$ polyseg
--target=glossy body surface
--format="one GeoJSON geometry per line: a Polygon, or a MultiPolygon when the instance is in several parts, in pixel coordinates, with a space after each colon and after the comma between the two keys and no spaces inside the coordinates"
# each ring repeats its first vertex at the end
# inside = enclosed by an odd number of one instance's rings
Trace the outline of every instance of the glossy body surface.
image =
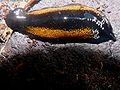
{"type": "Polygon", "coordinates": [[[6,16],[6,22],[9,27],[15,31],[23,33],[24,32],[30,33],[38,37],[40,40],[49,42],[54,43],[79,43],[77,42],[88,43],[97,44],[111,40],[115,41],[116,40],[114,35],[112,31],[112,27],[109,22],[107,18],[100,12],[91,8],[85,6],[77,5],[66,5],[68,6],[59,7],[55,7],[38,10],[36,11],[26,12],[22,9],[19,8],[12,11],[6,16]]]}

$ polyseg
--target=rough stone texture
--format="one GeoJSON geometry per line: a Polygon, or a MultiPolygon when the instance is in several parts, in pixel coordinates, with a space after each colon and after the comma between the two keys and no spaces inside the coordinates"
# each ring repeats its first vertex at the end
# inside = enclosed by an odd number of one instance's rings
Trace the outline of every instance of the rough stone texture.
{"type": "Polygon", "coordinates": [[[114,90],[119,90],[120,86],[120,80],[119,82],[120,76],[120,62],[119,64],[120,55],[119,42],[120,34],[119,30],[120,26],[120,9],[119,4],[120,6],[120,1],[118,0],[42,0],[39,4],[39,5],[34,6],[32,10],[37,8],[41,8],[53,6],[57,6],[64,5],[72,3],[78,3],[92,7],[101,11],[106,15],[112,25],[114,33],[118,40],[114,43],[110,41],[96,45],[89,44],[85,43],[78,43],[56,44],[51,44],[47,42],[43,42],[36,40],[32,40],[26,35],[17,32],[13,33],[13,34],[8,43],[5,49],[2,54],[5,58],[1,59],[0,77],[1,83],[2,84],[8,85],[9,90],[17,89],[20,88],[20,89],[31,88],[35,89],[36,87],[50,90],[57,89],[66,89],[70,88],[74,89],[79,88],[88,90],[101,90],[105,89],[105,90],[109,89],[114,90]]]}
{"type": "MultiPolygon", "coordinates": [[[[107,17],[112,25],[113,29],[113,31],[116,37],[117,37],[117,41],[114,43],[110,41],[108,42],[102,43],[98,45],[76,43],[75,45],[80,45],[84,46],[84,48],[103,51],[106,54],[110,54],[117,58],[119,58],[120,54],[119,56],[119,27],[120,25],[119,25],[120,9],[119,11],[120,8],[116,6],[119,6],[120,2],[119,1],[109,0],[51,0],[53,1],[49,0],[42,0],[41,2],[34,6],[31,10],[41,9],[42,8],[56,6],[60,6],[69,4],[74,3],[79,3],[85,5],[86,5],[95,9],[97,9],[103,12],[107,17]]],[[[26,36],[22,34],[16,32],[16,33],[13,34],[9,43],[11,42],[11,46],[15,48],[11,48],[10,53],[18,54],[19,53],[24,53],[22,52],[26,53],[26,49],[30,49],[28,43],[27,45],[28,40],[29,42],[33,42],[26,36]],[[24,49],[19,49],[22,47],[24,49]],[[17,50],[14,49],[16,48],[17,50]]],[[[40,46],[44,44],[44,42],[38,41],[36,41],[40,44],[38,48],[42,48],[42,49],[44,48],[40,46]]],[[[61,46],[60,44],[55,45],[53,44],[48,46],[52,47],[55,46],[55,47],[57,46],[61,46]]],[[[61,45],[63,46],[65,45],[61,45]]]]}

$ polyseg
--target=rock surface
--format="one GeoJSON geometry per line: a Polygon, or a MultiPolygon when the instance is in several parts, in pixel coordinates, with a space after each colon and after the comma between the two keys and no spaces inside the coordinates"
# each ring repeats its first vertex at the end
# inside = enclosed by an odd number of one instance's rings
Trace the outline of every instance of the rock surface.
{"type": "MultiPolygon", "coordinates": [[[[80,4],[88,6],[103,12],[109,20],[112,25],[113,29],[113,31],[117,39],[118,40],[114,43],[110,41],[108,42],[102,43],[97,45],[78,43],[74,44],[74,46],[84,46],[84,48],[96,50],[99,50],[106,54],[110,54],[115,57],[119,59],[120,56],[119,51],[120,53],[119,44],[119,36],[120,38],[119,33],[120,33],[119,31],[120,25],[119,20],[120,22],[119,16],[120,18],[120,10],[119,10],[120,8],[116,6],[119,6],[120,2],[119,1],[101,0],[51,0],[53,1],[49,0],[48,1],[46,0],[42,0],[41,2],[34,6],[31,10],[41,9],[42,8],[56,6],[60,6],[69,4],[74,3],[80,3],[80,4]]],[[[9,45],[11,42],[11,47],[13,47],[15,48],[11,48],[10,53],[10,54],[15,53],[13,54],[24,53],[22,52],[26,53],[26,49],[30,49],[28,43],[27,45],[28,40],[29,42],[33,42],[26,36],[22,34],[15,32],[12,36],[9,42],[9,45]],[[22,47],[24,49],[19,49],[22,47]],[[16,48],[17,50],[14,49],[16,48]]],[[[43,45],[46,43],[45,41],[45,43],[40,41],[37,41],[39,46],[40,47],[35,47],[37,48],[42,49],[44,48],[40,46],[43,45]]],[[[61,47],[61,43],[56,45],[52,44],[52,45],[48,43],[50,47],[54,47],[52,46],[59,48],[60,45],[61,47]]],[[[65,43],[63,46],[62,44],[63,47],[65,45],[66,47],[65,43]]]]}

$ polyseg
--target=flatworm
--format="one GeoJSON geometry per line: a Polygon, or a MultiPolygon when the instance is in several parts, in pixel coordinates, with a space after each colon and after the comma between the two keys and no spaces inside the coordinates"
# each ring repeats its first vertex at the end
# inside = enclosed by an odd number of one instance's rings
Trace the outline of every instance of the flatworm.
{"type": "Polygon", "coordinates": [[[15,31],[20,32],[24,34],[25,32],[30,33],[36,36],[42,41],[54,43],[86,43],[97,44],[111,40],[114,41],[116,41],[116,39],[113,33],[113,30],[111,25],[109,21],[103,13],[94,9],[89,7],[76,4],[72,5],[68,5],[60,7],[55,7],[47,8],[39,10],[29,12],[25,12],[25,10],[20,8],[18,8],[12,11],[6,16],[5,20],[8,26],[15,31]]]}

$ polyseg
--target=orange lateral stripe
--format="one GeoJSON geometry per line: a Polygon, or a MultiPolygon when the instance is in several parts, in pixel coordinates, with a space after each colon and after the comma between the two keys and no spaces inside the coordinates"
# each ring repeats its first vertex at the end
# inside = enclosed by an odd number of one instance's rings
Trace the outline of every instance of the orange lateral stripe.
{"type": "Polygon", "coordinates": [[[41,37],[44,38],[56,39],[57,38],[76,38],[85,39],[92,38],[93,34],[92,29],[90,28],[83,28],[74,30],[68,31],[57,29],[52,29],[41,27],[28,27],[27,26],[26,31],[30,33],[41,37]]]}
{"type": "Polygon", "coordinates": [[[78,5],[69,5],[71,6],[66,6],[60,7],[50,8],[38,10],[26,13],[29,14],[27,15],[31,14],[35,15],[48,13],[57,11],[66,10],[85,10],[93,12],[97,14],[98,15],[100,15],[102,13],[92,8],[84,6],[78,5]]]}

